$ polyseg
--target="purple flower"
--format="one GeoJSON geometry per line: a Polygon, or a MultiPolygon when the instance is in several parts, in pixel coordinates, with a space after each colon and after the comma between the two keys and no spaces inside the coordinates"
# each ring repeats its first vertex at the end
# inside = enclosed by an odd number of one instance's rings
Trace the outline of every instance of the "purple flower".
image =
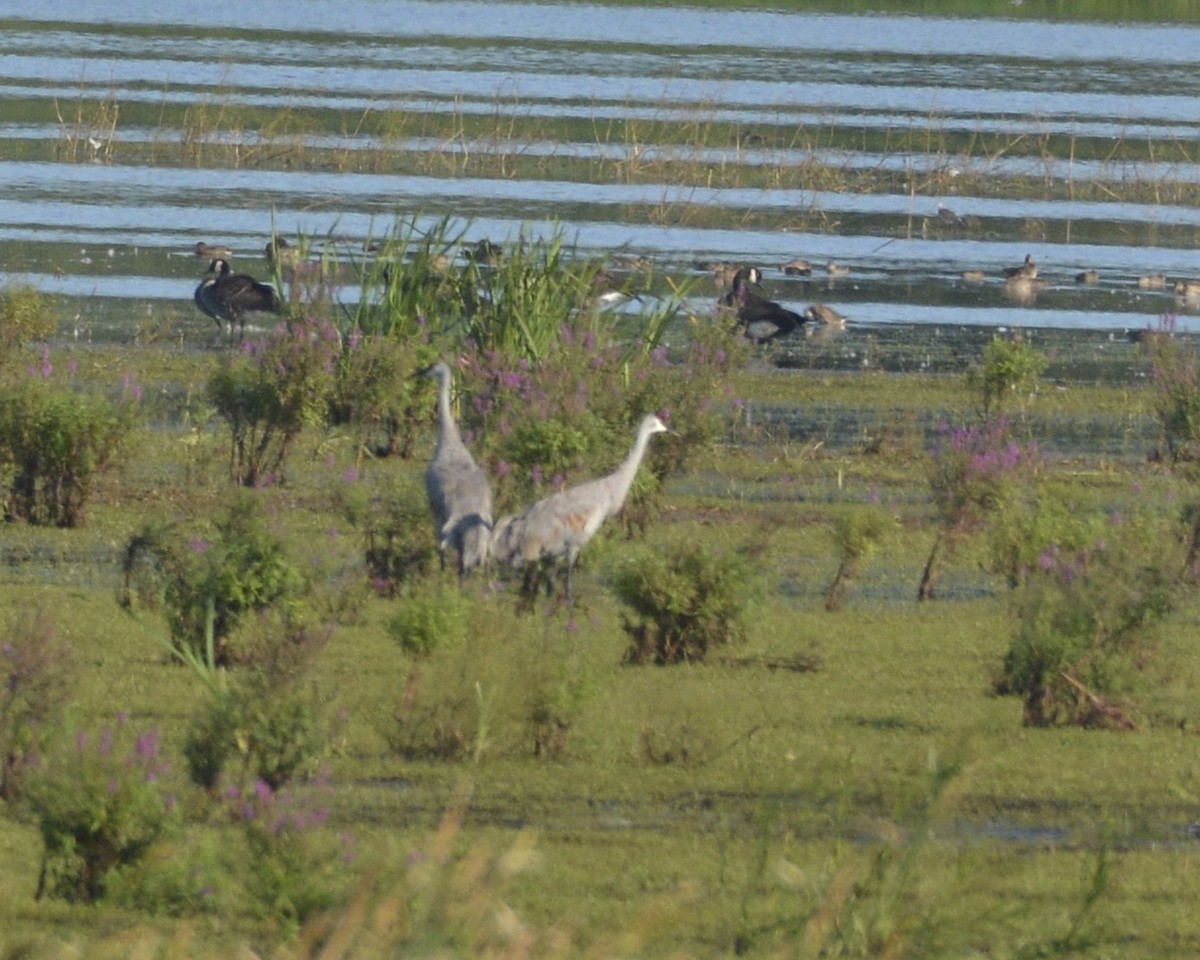
{"type": "Polygon", "coordinates": [[[157,756],[159,747],[160,736],[158,730],[153,730],[138,737],[136,743],[136,755],[142,759],[151,759],[157,756]]]}

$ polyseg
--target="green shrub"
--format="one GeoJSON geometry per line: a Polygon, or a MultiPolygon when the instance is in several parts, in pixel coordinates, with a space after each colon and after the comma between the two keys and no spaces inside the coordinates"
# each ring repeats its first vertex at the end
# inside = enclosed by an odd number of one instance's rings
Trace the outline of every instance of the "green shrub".
{"type": "Polygon", "coordinates": [[[21,345],[50,338],[57,330],[57,318],[53,302],[48,296],[29,286],[16,285],[0,290],[0,362],[8,361],[16,356],[21,345]]]}
{"type": "Polygon", "coordinates": [[[994,337],[984,351],[980,366],[969,373],[967,383],[979,393],[982,412],[986,416],[993,415],[1007,406],[1010,398],[1028,394],[1035,390],[1037,380],[1046,369],[1048,358],[1020,336],[1016,335],[1010,338],[994,337]]]}
{"type": "Polygon", "coordinates": [[[419,657],[427,656],[440,645],[449,642],[459,642],[468,628],[470,609],[457,586],[447,586],[442,580],[431,583],[418,584],[402,592],[397,610],[387,624],[387,630],[406,654],[419,657]]]}
{"type": "Polygon", "coordinates": [[[310,679],[315,658],[330,634],[264,624],[251,667],[232,675],[220,670],[211,659],[189,661],[205,684],[209,696],[188,730],[184,752],[192,782],[205,788],[240,786],[259,780],[275,790],[294,779],[312,777],[327,754],[335,731],[325,700],[310,679]]]}
{"type": "Polygon", "coordinates": [[[623,625],[632,642],[625,659],[632,664],[675,664],[686,660],[702,662],[717,648],[745,640],[744,614],[753,597],[749,568],[740,554],[712,555],[700,544],[688,544],[665,557],[660,554],[646,554],[621,566],[612,581],[619,599],[632,610],[633,616],[623,615],[623,625]]]}
{"type": "Polygon", "coordinates": [[[840,609],[845,590],[858,576],[879,545],[897,526],[895,517],[879,506],[869,505],[840,514],[835,520],[832,535],[840,557],[839,567],[826,595],[825,608],[832,611],[840,609]]]}
{"type": "Polygon", "coordinates": [[[124,585],[120,602],[129,607],[135,595],[153,606],[161,603],[165,608],[173,642],[180,653],[201,658],[211,643],[216,664],[227,665],[236,659],[229,640],[246,613],[271,609],[285,621],[298,622],[302,617],[302,600],[309,588],[298,568],[287,559],[282,541],[267,530],[256,501],[245,496],[232,504],[224,516],[215,521],[213,537],[187,536],[176,526],[149,525],[129,540],[123,557],[124,585]]]}
{"type": "Polygon", "coordinates": [[[1161,442],[1165,449],[1166,458],[1173,463],[1192,463],[1200,460],[1200,366],[1195,349],[1183,343],[1176,337],[1166,335],[1172,330],[1168,327],[1147,342],[1152,362],[1152,380],[1154,391],[1153,409],[1159,426],[1161,442]]]}
{"type": "Polygon", "coordinates": [[[40,760],[47,740],[61,718],[68,691],[67,650],[56,638],[54,620],[43,610],[22,610],[5,632],[0,647],[0,799],[11,801],[17,798],[30,771],[40,760]]]}
{"type": "Polygon", "coordinates": [[[433,349],[415,340],[402,340],[393,336],[375,335],[363,336],[355,330],[348,338],[338,368],[338,376],[333,401],[333,422],[348,422],[382,435],[382,442],[370,443],[368,448],[376,455],[410,457],[416,440],[431,420],[435,406],[427,389],[429,381],[415,375],[436,359],[433,349]]]}
{"type": "Polygon", "coordinates": [[[363,536],[365,566],[372,588],[381,595],[394,596],[404,584],[427,574],[434,569],[440,555],[434,533],[434,525],[423,483],[413,475],[404,475],[391,482],[375,483],[369,478],[338,492],[338,507],[343,515],[363,536]]]}
{"type": "Polygon", "coordinates": [[[207,385],[207,398],[230,431],[230,475],[236,484],[250,487],[284,482],[284,464],[292,446],[305,428],[321,426],[327,422],[335,381],[336,366],[341,352],[339,332],[329,324],[295,320],[280,327],[262,342],[246,344],[242,352],[232,357],[226,357],[207,385]]]}
{"type": "Polygon", "coordinates": [[[96,477],[122,455],[123,444],[134,423],[134,402],[115,403],[105,398],[84,395],[58,387],[43,378],[30,377],[0,389],[0,469],[6,490],[5,518],[46,526],[73,527],[82,524],[96,477]]]}
{"type": "Polygon", "coordinates": [[[1152,520],[1123,520],[1110,523],[1104,537],[1084,549],[1064,550],[1055,545],[1046,546],[1034,570],[1015,594],[1015,632],[995,686],[998,692],[1023,697],[1025,722],[1032,726],[1066,725],[1132,727],[1129,704],[1123,702],[1136,671],[1147,663],[1152,646],[1148,629],[1174,607],[1181,567],[1176,550],[1163,546],[1178,544],[1178,537],[1152,520]]]}
{"type": "Polygon", "coordinates": [[[170,829],[176,821],[176,802],[165,779],[170,767],[161,757],[157,730],[135,735],[122,720],[93,734],[81,728],[68,733],[27,781],[22,801],[39,829],[44,847],[43,866],[37,896],[47,895],[91,903],[104,897],[110,872],[135,865],[154,841],[170,829]]]}

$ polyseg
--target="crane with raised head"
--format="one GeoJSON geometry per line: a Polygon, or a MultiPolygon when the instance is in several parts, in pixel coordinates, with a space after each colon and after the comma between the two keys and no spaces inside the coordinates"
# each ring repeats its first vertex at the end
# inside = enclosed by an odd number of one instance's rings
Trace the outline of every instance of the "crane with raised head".
{"type": "Polygon", "coordinates": [[[446,551],[452,549],[458,554],[458,569],[461,576],[482,565],[487,561],[492,529],[492,492],[486,474],[476,462],[462,441],[451,407],[450,395],[452,372],[446,362],[440,361],[423,371],[438,382],[438,428],[435,450],[426,472],[426,486],[430,504],[434,514],[437,536],[444,566],[446,551]]]}
{"type": "Polygon", "coordinates": [[[629,492],[652,435],[668,430],[658,416],[651,414],[644,417],[639,426],[633,446],[624,460],[613,473],[558,492],[535,503],[518,516],[504,519],[497,524],[492,540],[492,555],[509,567],[526,567],[525,585],[528,590],[536,566],[542,559],[567,560],[566,580],[568,603],[573,604],[573,568],[581,550],[592,538],[607,518],[620,510],[629,492]]]}

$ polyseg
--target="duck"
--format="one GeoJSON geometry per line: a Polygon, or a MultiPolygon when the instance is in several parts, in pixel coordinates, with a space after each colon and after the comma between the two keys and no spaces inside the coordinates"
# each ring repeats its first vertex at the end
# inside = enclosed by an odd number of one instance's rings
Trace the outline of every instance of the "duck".
{"type": "Polygon", "coordinates": [[[846,329],[847,318],[835,309],[825,304],[813,303],[803,313],[804,319],[810,323],[817,324],[827,329],[846,329]]]}
{"type": "Polygon", "coordinates": [[[459,252],[463,259],[480,266],[498,266],[504,258],[504,251],[503,247],[487,238],[482,238],[473,245],[459,252]]]}
{"type": "Polygon", "coordinates": [[[225,245],[210,245],[202,241],[198,241],[193,248],[195,259],[210,262],[215,259],[231,260],[233,255],[231,248],[225,245]]]}
{"type": "Polygon", "coordinates": [[[1200,280],[1192,279],[1184,279],[1176,282],[1174,286],[1174,290],[1177,295],[1190,299],[1200,299],[1200,280]]]}
{"type": "Polygon", "coordinates": [[[849,275],[851,271],[849,267],[831,260],[826,265],[826,272],[829,277],[841,277],[849,275]]]}
{"type": "Polygon", "coordinates": [[[1001,291],[1003,296],[1020,304],[1024,305],[1032,303],[1046,287],[1046,281],[1031,276],[1019,275],[1012,275],[1006,280],[1001,291]]]}
{"type": "Polygon", "coordinates": [[[781,269],[785,275],[794,276],[810,276],[812,272],[812,267],[808,260],[801,258],[796,258],[782,265],[781,269]]]}
{"type": "Polygon", "coordinates": [[[962,272],[960,279],[963,283],[970,284],[979,284],[983,283],[985,279],[985,275],[984,271],[976,269],[969,269],[962,272]]]}
{"type": "Polygon", "coordinates": [[[936,208],[937,212],[937,216],[940,222],[949,226],[959,228],[966,228],[968,225],[967,220],[939,202],[936,208]]]}
{"type": "Polygon", "coordinates": [[[1005,268],[1004,275],[1011,280],[1017,280],[1024,279],[1030,280],[1038,278],[1038,267],[1031,254],[1026,254],[1022,266],[1005,268]]]}
{"type": "Polygon", "coordinates": [[[1150,275],[1142,275],[1137,278],[1137,286],[1141,289],[1164,289],[1166,285],[1166,277],[1162,274],[1152,274],[1150,275]]]}
{"type": "Polygon", "coordinates": [[[756,293],[750,288],[761,284],[761,271],[754,267],[744,267],[735,274],[729,292],[720,300],[723,307],[736,312],[738,323],[744,328],[745,336],[757,345],[792,333],[806,322],[806,318],[756,293]]]}
{"type": "Polygon", "coordinates": [[[295,267],[300,259],[300,250],[294,247],[283,237],[275,236],[265,244],[264,253],[268,263],[274,268],[277,264],[281,267],[295,267]]]}
{"type": "Polygon", "coordinates": [[[247,274],[232,274],[228,260],[216,258],[211,263],[206,277],[197,287],[194,293],[194,302],[201,311],[216,320],[219,325],[227,325],[231,338],[235,322],[239,327],[244,334],[245,314],[249,312],[278,312],[282,305],[277,290],[271,285],[257,280],[247,274]]]}
{"type": "Polygon", "coordinates": [[[748,268],[743,265],[726,261],[705,261],[695,263],[696,268],[711,273],[717,285],[723,289],[732,285],[735,278],[739,272],[745,269],[758,269],[756,268],[748,268]]]}
{"type": "Polygon", "coordinates": [[[1100,277],[1098,271],[1094,270],[1088,270],[1077,273],[1075,277],[1075,283],[1080,284],[1093,285],[1099,283],[1100,277]]]}

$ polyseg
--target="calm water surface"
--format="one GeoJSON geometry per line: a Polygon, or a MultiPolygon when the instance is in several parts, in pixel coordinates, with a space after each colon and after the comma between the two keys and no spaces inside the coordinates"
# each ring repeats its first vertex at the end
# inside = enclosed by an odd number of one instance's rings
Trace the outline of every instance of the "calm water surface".
{"type": "MultiPolygon", "coordinates": [[[[4,281],[23,280],[74,299],[77,330],[99,337],[128,335],[130,315],[173,308],[200,333],[211,331],[189,302],[201,269],[189,253],[197,239],[231,244],[243,269],[262,272],[261,250],[272,230],[317,237],[348,258],[402,217],[457,219],[467,241],[565,230],[583,257],[632,252],[653,257],[659,273],[703,277],[697,262],[724,258],[763,265],[771,295],[797,308],[821,299],[867,328],[1013,327],[1111,331],[1145,327],[1170,312],[1189,330],[1200,305],[1137,287],[1139,275],[1200,276],[1194,249],[1200,215],[1187,190],[1144,190],[1130,199],[1122,187],[1199,182],[1200,73],[1192,69],[1200,30],[1190,25],[1069,23],[675,8],[363,0],[182,6],[136,0],[94,3],[10,1],[0,15],[0,260],[4,281]],[[705,171],[797,169],[807,165],[878,175],[882,187],[722,185],[705,171]],[[1032,302],[1012,302],[998,276],[1028,252],[1041,264],[1046,286],[1032,302]],[[795,256],[850,265],[849,278],[798,281],[773,268],[795,256]],[[406,155],[431,167],[418,175],[352,171],[353,159],[382,151],[406,155]],[[496,126],[494,135],[421,136],[415,120],[475,117],[496,126]],[[188,126],[186,107],[245,118],[232,130],[188,126]],[[272,123],[296,111],[311,111],[321,123],[282,141],[272,123]],[[384,139],[364,119],[390,110],[411,123],[384,139]],[[938,222],[938,201],[970,218],[964,229],[938,222]],[[638,164],[676,160],[662,179],[635,174],[638,164]],[[502,136],[506,119],[528,131],[543,123],[552,136],[502,136]],[[735,136],[682,135],[733,122],[735,136]],[[1075,274],[1098,269],[1101,283],[1082,287],[1075,274]],[[981,285],[960,282],[967,268],[985,271],[981,285]],[[94,122],[98,109],[118,107],[114,123],[94,122]],[[483,155],[499,165],[480,173],[470,161],[483,155]],[[1100,200],[1075,187],[1103,183],[1100,200]],[[237,147],[217,163],[213,146],[237,147]]],[[[692,307],[706,310],[721,291],[702,279],[692,307]]]]}

